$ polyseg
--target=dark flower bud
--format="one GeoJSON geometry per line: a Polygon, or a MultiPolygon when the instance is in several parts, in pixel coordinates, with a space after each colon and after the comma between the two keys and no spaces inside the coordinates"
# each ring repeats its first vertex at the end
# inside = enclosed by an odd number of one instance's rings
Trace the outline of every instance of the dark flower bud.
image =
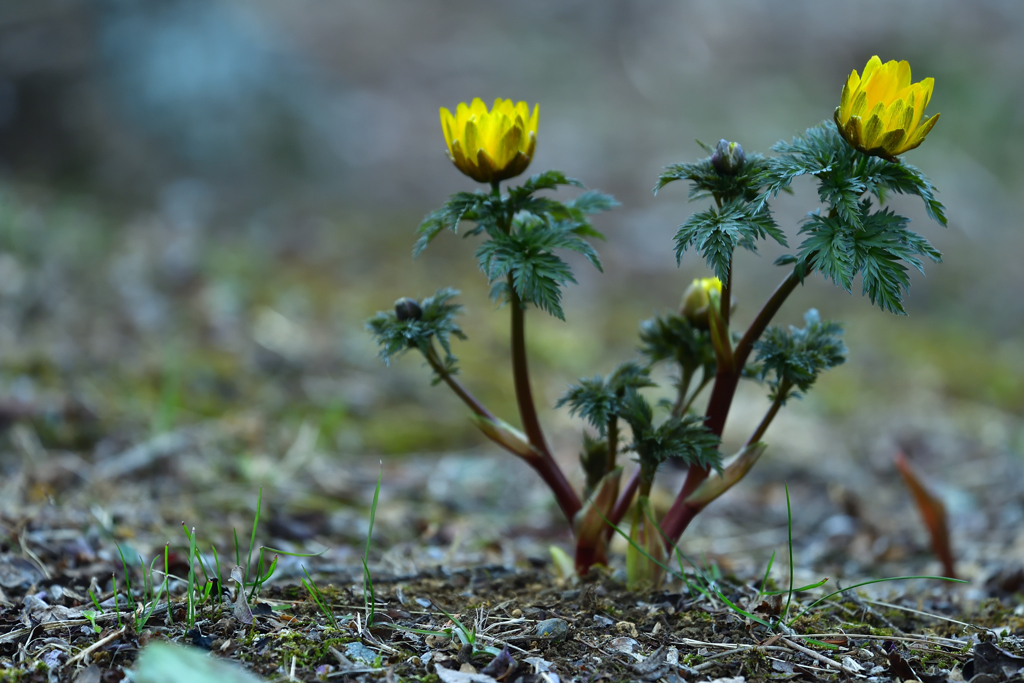
{"type": "Polygon", "coordinates": [[[402,297],[395,302],[395,310],[396,316],[399,321],[418,320],[422,318],[423,312],[421,307],[415,300],[406,297],[402,297]]]}
{"type": "Polygon", "coordinates": [[[745,162],[745,155],[743,150],[739,143],[726,141],[722,138],[716,147],[711,159],[712,165],[719,174],[726,175],[736,175],[742,168],[745,162]]]}

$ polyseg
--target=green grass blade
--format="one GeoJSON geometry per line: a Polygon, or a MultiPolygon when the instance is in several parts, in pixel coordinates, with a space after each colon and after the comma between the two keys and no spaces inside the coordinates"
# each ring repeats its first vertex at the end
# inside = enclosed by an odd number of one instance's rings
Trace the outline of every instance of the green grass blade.
{"type": "Polygon", "coordinates": [[[814,583],[799,587],[774,591],[766,591],[761,593],[760,595],[769,596],[779,595],[793,593],[802,592],[814,589],[820,587],[829,581],[827,577],[814,583]]]}
{"type": "Polygon", "coordinates": [[[362,563],[364,574],[364,607],[367,617],[367,629],[373,625],[376,603],[372,579],[368,566],[369,553],[376,511],[379,500],[379,495],[382,481],[383,467],[381,463],[371,506],[369,524],[362,563]]]}
{"type": "Polygon", "coordinates": [[[475,629],[471,630],[466,628],[455,616],[449,613],[440,606],[436,601],[432,601],[432,605],[440,611],[451,621],[455,624],[460,635],[460,639],[463,643],[472,645],[475,644],[475,629]]]}
{"type": "Polygon", "coordinates": [[[742,609],[734,603],[719,590],[715,590],[716,595],[728,605],[731,609],[753,621],[770,629],[774,628],[771,623],[756,616],[749,612],[742,609]]]}
{"type": "Polygon", "coordinates": [[[766,595],[770,594],[763,590],[766,585],[777,552],[773,550],[771,555],[756,597],[755,598],[755,603],[762,595],[766,595]]]}
{"type": "Polygon", "coordinates": [[[913,575],[915,576],[901,576],[869,580],[835,591],[824,596],[813,602],[806,608],[791,620],[787,622],[787,626],[791,627],[793,623],[815,606],[835,596],[856,588],[877,583],[893,581],[918,579],[935,580],[960,583],[969,583],[968,581],[946,577],[922,575],[924,576],[913,575]]]}
{"type": "MultiPolygon", "coordinates": [[[[252,562],[252,557],[255,546],[255,540],[259,517],[260,517],[262,496],[262,487],[259,487],[258,494],[257,506],[252,527],[247,560],[245,567],[245,572],[248,572],[252,562]]],[[[259,570],[263,570],[261,566],[259,570]]],[[[250,599],[253,597],[250,594],[250,599]]]]}
{"type": "Polygon", "coordinates": [[[792,599],[794,578],[794,563],[791,506],[788,488],[788,484],[784,484],[787,504],[787,519],[788,541],[789,563],[789,587],[786,604],[782,617],[782,621],[785,621],[788,617],[792,599]]]}

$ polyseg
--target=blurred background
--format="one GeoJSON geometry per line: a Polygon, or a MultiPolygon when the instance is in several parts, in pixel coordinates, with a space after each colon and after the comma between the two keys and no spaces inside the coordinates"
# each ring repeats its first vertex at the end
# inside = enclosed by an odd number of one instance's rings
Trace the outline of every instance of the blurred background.
{"type": "MultiPolygon", "coordinates": [[[[681,183],[651,194],[661,167],[704,155],[697,143],[727,138],[759,153],[832,116],[845,78],[873,55],[910,61],[915,79],[936,78],[929,114],[943,113],[925,144],[905,157],[933,178],[950,219],[948,229],[928,221],[919,202],[897,197],[893,202],[946,256],[914,279],[905,317],[892,316],[813,277],[783,310],[779,321],[796,324],[809,306],[845,323],[851,359],[776,423],[761,474],[737,494],[786,516],[779,481],[801,479],[824,506],[808,514],[810,524],[834,518],[841,545],[848,540],[849,496],[881,496],[910,518],[914,509],[892,477],[891,456],[902,447],[945,494],[962,535],[1024,521],[1024,495],[995,487],[1019,480],[1024,404],[1024,272],[1019,266],[1024,208],[1024,5],[1016,1],[768,2],[341,2],[238,0],[9,0],[0,3],[0,400],[14,429],[1,462],[9,478],[7,504],[97,498],[95,463],[120,462],[107,479],[142,471],[172,472],[150,496],[241,491],[246,511],[258,483],[273,483],[296,510],[333,521],[325,533],[345,534],[355,516],[337,518],[336,502],[370,495],[379,459],[392,471],[384,480],[455,509],[477,499],[536,530],[558,517],[527,468],[495,453],[467,421],[464,411],[411,355],[385,369],[362,322],[403,295],[423,297],[446,285],[461,288],[470,342],[457,345],[466,384],[507,420],[517,422],[507,374],[506,311],[494,311],[468,242],[445,233],[415,262],[410,256],[417,222],[454,191],[475,189],[446,159],[437,110],[476,97],[540,102],[540,131],[531,173],[555,167],[617,197],[623,206],[597,219],[605,274],[573,261],[580,284],[566,293],[567,324],[533,312],[528,320],[537,393],[549,406],[575,377],[605,372],[634,353],[638,322],[675,306],[687,282],[708,272],[693,253],[674,263],[671,235],[694,210],[681,183]],[[148,452],[152,462],[124,469],[124,454],[164,433],[189,435],[182,447],[148,452]],[[523,488],[486,481],[496,467],[505,468],[523,488]],[[982,499],[998,508],[999,521],[973,514],[982,499]]],[[[783,274],[770,264],[783,250],[768,245],[760,255],[737,255],[738,321],[747,322],[783,274]]],[[[806,181],[773,205],[793,244],[801,217],[818,206],[814,187],[806,181]]],[[[728,443],[741,442],[768,404],[762,388],[745,389],[726,432],[728,443]]],[[[573,474],[581,423],[549,410],[541,418],[573,474]]],[[[923,531],[911,527],[904,544],[923,549],[923,531]]],[[[901,543],[876,544],[865,545],[878,557],[901,543]]],[[[991,546],[1024,542],[1008,531],[991,546]]],[[[428,514],[414,528],[435,534],[428,514]]],[[[704,534],[725,537],[711,520],[704,534]]]]}

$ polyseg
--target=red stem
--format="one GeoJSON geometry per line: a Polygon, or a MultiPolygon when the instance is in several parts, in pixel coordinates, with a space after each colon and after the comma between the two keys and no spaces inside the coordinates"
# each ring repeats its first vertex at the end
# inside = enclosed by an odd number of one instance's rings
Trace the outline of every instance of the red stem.
{"type": "Polygon", "coordinates": [[[523,305],[514,288],[510,274],[508,282],[511,312],[511,344],[514,386],[522,424],[530,444],[540,453],[540,458],[530,460],[530,464],[534,467],[552,490],[561,509],[571,524],[582,505],[576,492],[570,484],[552,456],[547,444],[537,415],[530,384],[525,343],[525,323],[523,305]]]}
{"type": "Polygon", "coordinates": [[[492,420],[496,420],[495,416],[466,389],[451,374],[447,372],[437,355],[435,350],[431,347],[428,353],[424,354],[428,362],[437,374],[470,409],[474,413],[479,416],[492,420]]]}
{"type": "MultiPolygon", "coordinates": [[[[706,425],[714,434],[721,437],[742,371],[754,345],[783,304],[801,280],[794,269],[779,285],[766,302],[737,345],[734,351],[734,368],[731,372],[723,369],[717,373],[706,414],[706,425]]],[[[683,487],[662,522],[661,527],[668,538],[675,543],[701,508],[690,505],[684,501],[707,477],[710,471],[706,468],[691,467],[683,487]]]]}
{"type": "MultiPolygon", "coordinates": [[[[537,471],[552,490],[560,507],[570,524],[581,507],[577,494],[550,455],[522,459],[537,471]]],[[[445,369],[433,348],[425,355],[429,363],[438,375],[475,414],[493,421],[498,419],[454,378],[445,369]]],[[[518,453],[511,452],[520,457],[518,453]]]]}

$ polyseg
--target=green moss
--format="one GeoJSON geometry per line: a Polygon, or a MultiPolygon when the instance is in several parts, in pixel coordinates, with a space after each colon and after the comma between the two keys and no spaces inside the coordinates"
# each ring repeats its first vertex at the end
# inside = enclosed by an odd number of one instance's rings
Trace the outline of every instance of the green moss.
{"type": "Polygon", "coordinates": [[[327,661],[333,661],[333,656],[330,651],[331,647],[343,650],[344,645],[353,642],[358,642],[358,639],[350,636],[329,638],[325,638],[321,640],[313,640],[300,631],[283,631],[278,633],[272,646],[268,645],[265,649],[268,658],[279,659],[281,664],[286,669],[291,666],[292,659],[295,659],[297,667],[306,668],[313,668],[327,661]]]}
{"type": "Polygon", "coordinates": [[[687,653],[682,658],[682,663],[687,666],[692,667],[698,665],[704,661],[704,657],[698,654],[694,653],[687,653]]]}

